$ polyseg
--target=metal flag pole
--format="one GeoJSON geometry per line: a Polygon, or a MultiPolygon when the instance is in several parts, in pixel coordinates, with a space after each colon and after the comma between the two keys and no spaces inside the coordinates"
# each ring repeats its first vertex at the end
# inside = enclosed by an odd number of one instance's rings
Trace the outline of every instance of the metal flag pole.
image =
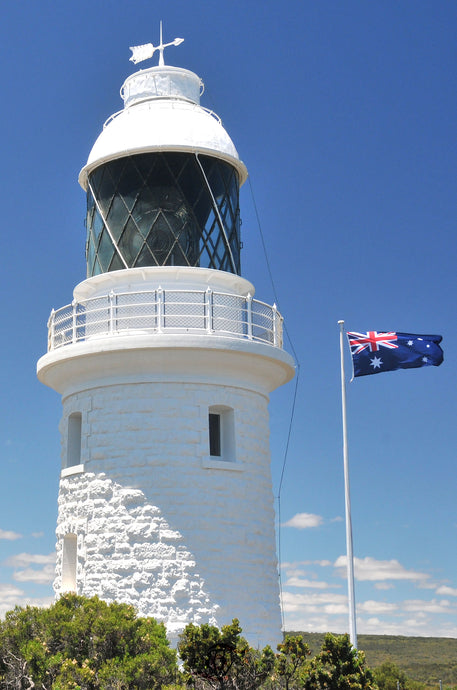
{"type": "Polygon", "coordinates": [[[341,371],[342,407],[343,439],[344,472],[345,494],[346,536],[347,558],[348,603],[349,611],[349,620],[350,640],[355,649],[357,646],[356,619],[355,601],[353,552],[351,511],[348,456],[347,427],[346,402],[346,389],[344,359],[344,321],[340,320],[338,323],[340,327],[340,349],[341,371]]]}

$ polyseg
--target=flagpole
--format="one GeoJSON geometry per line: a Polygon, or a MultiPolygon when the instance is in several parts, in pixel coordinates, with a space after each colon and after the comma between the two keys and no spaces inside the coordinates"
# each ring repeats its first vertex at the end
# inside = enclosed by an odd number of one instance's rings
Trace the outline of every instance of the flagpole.
{"type": "Polygon", "coordinates": [[[346,532],[347,564],[348,597],[349,617],[350,640],[355,649],[357,647],[356,618],[355,602],[354,575],[352,532],[351,511],[349,477],[348,451],[347,432],[346,399],[346,389],[344,359],[344,321],[340,320],[338,323],[340,327],[340,349],[341,371],[342,406],[343,440],[344,472],[345,496],[346,532]]]}

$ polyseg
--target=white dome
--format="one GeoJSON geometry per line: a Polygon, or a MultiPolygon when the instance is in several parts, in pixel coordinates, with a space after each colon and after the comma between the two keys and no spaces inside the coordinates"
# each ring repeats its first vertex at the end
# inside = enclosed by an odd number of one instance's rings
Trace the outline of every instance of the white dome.
{"type": "Polygon", "coordinates": [[[125,101],[125,109],[110,119],[97,139],[90,153],[87,163],[81,171],[78,182],[87,190],[87,177],[90,172],[103,163],[126,155],[162,151],[174,151],[198,153],[214,156],[230,163],[238,172],[241,184],[247,179],[247,169],[240,159],[233,143],[217,116],[198,105],[201,81],[198,76],[188,70],[167,66],[152,68],[135,73],[127,79],[121,90],[121,94],[125,101]]]}

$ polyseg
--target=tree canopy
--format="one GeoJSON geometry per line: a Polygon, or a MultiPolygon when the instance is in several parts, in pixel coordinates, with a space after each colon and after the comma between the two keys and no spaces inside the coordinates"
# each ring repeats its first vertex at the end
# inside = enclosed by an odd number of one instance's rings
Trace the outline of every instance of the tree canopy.
{"type": "Polygon", "coordinates": [[[6,614],[5,620],[0,623],[0,689],[27,690],[34,688],[41,690],[99,690],[153,690],[174,682],[178,671],[176,653],[169,646],[164,625],[151,618],[138,618],[132,606],[116,603],[108,604],[95,596],[89,599],[73,594],[66,594],[46,610],[35,607],[16,608],[6,614]]]}
{"type": "Polygon", "coordinates": [[[288,635],[278,644],[276,655],[268,645],[262,649],[253,649],[241,634],[242,630],[237,618],[220,629],[208,624],[188,624],[179,640],[178,650],[183,666],[179,670],[176,651],[170,648],[164,625],[151,618],[139,618],[131,605],[115,603],[108,604],[97,597],[88,598],[67,593],[49,608],[18,607],[7,613],[4,621],[0,622],[0,690],[182,690],[193,687],[197,690],[269,690],[299,690],[397,690],[397,679],[402,690],[419,690],[417,683],[412,683],[393,663],[385,663],[372,674],[366,666],[364,654],[352,647],[347,635],[326,634],[320,652],[311,658],[309,648],[300,635],[288,635]]]}
{"type": "Polygon", "coordinates": [[[366,666],[364,653],[355,649],[350,642],[348,635],[334,635],[327,633],[324,638],[321,652],[311,660],[306,670],[302,687],[306,690],[376,690],[377,687],[371,672],[366,666]]]}
{"type": "Polygon", "coordinates": [[[223,626],[220,630],[216,627],[208,624],[197,626],[191,623],[187,625],[181,637],[178,647],[179,654],[183,662],[188,684],[198,688],[217,688],[221,690],[244,690],[260,688],[272,672],[275,662],[275,656],[269,645],[262,650],[254,650],[241,635],[242,630],[237,619],[233,619],[232,624],[223,626]]]}
{"type": "Polygon", "coordinates": [[[379,690],[421,690],[424,688],[424,684],[409,678],[406,673],[402,670],[391,660],[386,660],[378,667],[373,670],[373,675],[379,690]]]}

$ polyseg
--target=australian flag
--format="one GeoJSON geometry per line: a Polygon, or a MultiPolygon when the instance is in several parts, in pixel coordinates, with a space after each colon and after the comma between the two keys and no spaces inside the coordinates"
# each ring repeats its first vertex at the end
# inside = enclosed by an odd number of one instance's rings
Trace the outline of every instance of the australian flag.
{"type": "Polygon", "coordinates": [[[439,344],[443,340],[441,335],[423,335],[395,332],[369,331],[365,333],[347,332],[353,363],[354,377],[402,369],[415,368],[427,366],[439,366],[443,360],[443,352],[439,344]]]}

